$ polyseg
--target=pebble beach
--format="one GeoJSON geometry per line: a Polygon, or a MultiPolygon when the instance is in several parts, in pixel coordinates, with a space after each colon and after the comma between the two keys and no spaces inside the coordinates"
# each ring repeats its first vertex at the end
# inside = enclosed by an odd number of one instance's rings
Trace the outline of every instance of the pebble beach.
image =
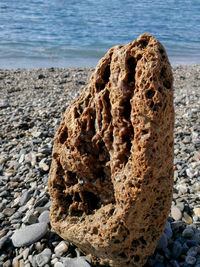
{"type": "MultiPolygon", "coordinates": [[[[49,68],[47,69],[32,69],[0,70],[0,267],[32,267],[50,266],[61,267],[65,266],[72,267],[88,267],[93,266],[89,258],[85,257],[74,245],[63,240],[52,229],[49,222],[49,210],[51,203],[47,186],[53,143],[53,138],[67,107],[71,103],[79,96],[86,84],[94,68],[49,68]]],[[[165,230],[158,244],[154,254],[149,259],[145,266],[165,267],[200,267],[200,65],[184,66],[173,66],[174,82],[175,128],[174,134],[175,142],[174,151],[175,155],[174,164],[174,188],[171,209],[165,230]]]]}

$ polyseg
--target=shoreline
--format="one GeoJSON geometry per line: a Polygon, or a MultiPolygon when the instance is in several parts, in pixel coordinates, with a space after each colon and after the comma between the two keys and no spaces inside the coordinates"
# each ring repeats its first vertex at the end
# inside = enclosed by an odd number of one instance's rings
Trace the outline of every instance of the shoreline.
{"type": "MultiPolygon", "coordinates": [[[[48,266],[55,266],[56,262],[62,264],[67,257],[75,260],[85,260],[84,256],[70,244],[61,245],[63,241],[50,227],[48,216],[50,201],[47,186],[49,167],[50,169],[53,138],[67,106],[77,98],[85,86],[94,68],[73,67],[71,68],[49,68],[27,69],[0,69],[0,166],[0,247],[2,254],[0,252],[0,266],[24,266],[39,266],[39,260],[48,254],[48,266]],[[13,235],[16,230],[24,227],[25,231],[29,226],[33,227],[41,222],[46,224],[41,238],[19,247],[13,241],[13,235]]],[[[161,267],[180,266],[195,266],[200,264],[200,128],[200,65],[180,65],[172,67],[174,76],[175,129],[174,134],[175,138],[174,183],[173,199],[166,229],[153,255],[149,259],[147,266],[155,266],[159,263],[161,267]]],[[[87,258],[84,266],[93,266],[87,258]]],[[[24,232],[24,237],[30,234],[24,232]]]]}
{"type": "MultiPolygon", "coordinates": [[[[4,59],[0,58],[0,69],[10,69],[8,70],[17,69],[29,69],[54,68],[80,68],[78,67],[85,68],[89,67],[93,68],[97,65],[98,61],[103,57],[106,52],[107,51],[100,53],[101,54],[97,57],[88,57],[88,55],[87,55],[80,57],[76,57],[76,55],[74,55],[72,59],[72,57],[38,58],[20,58],[18,57],[14,58],[10,58],[4,59]]],[[[200,55],[187,54],[183,56],[183,55],[173,54],[171,55],[170,56],[168,52],[168,57],[172,67],[177,66],[184,65],[182,66],[198,65],[200,64],[200,60],[198,60],[198,59],[200,55]]]]}

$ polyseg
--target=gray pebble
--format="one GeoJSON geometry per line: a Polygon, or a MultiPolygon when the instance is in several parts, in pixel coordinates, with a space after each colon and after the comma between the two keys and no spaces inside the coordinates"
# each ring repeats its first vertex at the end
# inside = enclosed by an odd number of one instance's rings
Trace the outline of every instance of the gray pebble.
{"type": "Polygon", "coordinates": [[[187,256],[185,260],[186,263],[192,265],[194,265],[196,262],[196,258],[192,256],[187,256]]]}
{"type": "Polygon", "coordinates": [[[50,261],[52,253],[50,249],[47,248],[43,250],[40,254],[36,255],[35,259],[36,259],[37,266],[41,267],[46,265],[50,261]]]}
{"type": "Polygon", "coordinates": [[[15,232],[11,238],[14,246],[17,247],[29,246],[30,245],[36,242],[43,237],[46,233],[48,229],[48,225],[45,223],[38,223],[30,225],[15,231],[15,232]]]}
{"type": "Polygon", "coordinates": [[[48,202],[49,198],[48,197],[44,195],[44,196],[37,200],[36,201],[34,205],[34,208],[43,206],[48,202]]]}
{"type": "Polygon", "coordinates": [[[194,232],[192,228],[188,228],[184,229],[184,231],[182,233],[182,237],[187,238],[192,238],[194,234],[194,232]]]}
{"type": "Polygon", "coordinates": [[[2,236],[4,237],[0,238],[0,251],[4,245],[9,239],[9,237],[7,236],[2,236]]]}
{"type": "Polygon", "coordinates": [[[20,199],[20,205],[23,206],[29,201],[31,197],[31,193],[29,191],[25,191],[27,192],[23,193],[20,199]]]}
{"type": "Polygon", "coordinates": [[[38,219],[40,221],[38,222],[42,222],[49,223],[50,221],[50,220],[49,216],[50,212],[46,210],[47,211],[42,212],[38,219]]]}
{"type": "Polygon", "coordinates": [[[173,234],[171,227],[171,225],[169,221],[167,221],[166,226],[164,232],[168,237],[169,238],[171,238],[173,234]]]}
{"type": "Polygon", "coordinates": [[[167,248],[168,244],[168,238],[166,234],[164,232],[160,239],[157,246],[157,249],[164,250],[167,248]]]}
{"type": "Polygon", "coordinates": [[[175,241],[173,245],[172,251],[172,255],[176,260],[182,253],[183,249],[181,243],[179,241],[175,241]]]}
{"type": "Polygon", "coordinates": [[[34,224],[38,222],[38,218],[33,214],[29,214],[24,221],[24,223],[30,224],[34,224]]]}
{"type": "Polygon", "coordinates": [[[80,257],[75,259],[69,258],[65,258],[63,261],[64,266],[67,267],[91,267],[91,266],[85,259],[85,258],[80,257]]]}

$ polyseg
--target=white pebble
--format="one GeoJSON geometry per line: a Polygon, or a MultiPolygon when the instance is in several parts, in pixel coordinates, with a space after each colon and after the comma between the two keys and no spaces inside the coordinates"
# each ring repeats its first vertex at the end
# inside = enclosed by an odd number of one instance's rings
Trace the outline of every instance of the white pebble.
{"type": "Polygon", "coordinates": [[[55,247],[54,251],[55,253],[60,255],[61,254],[65,253],[68,249],[69,248],[69,244],[64,241],[62,241],[55,247]]]}

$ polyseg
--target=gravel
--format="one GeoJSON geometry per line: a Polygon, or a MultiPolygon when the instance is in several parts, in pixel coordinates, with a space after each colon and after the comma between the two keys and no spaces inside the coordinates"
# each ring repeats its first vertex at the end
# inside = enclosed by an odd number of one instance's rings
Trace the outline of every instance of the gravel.
{"type": "MultiPolygon", "coordinates": [[[[51,228],[49,222],[49,208],[51,204],[47,188],[48,174],[51,162],[51,155],[53,143],[53,138],[66,108],[82,91],[92,71],[92,68],[79,68],[63,69],[51,68],[49,69],[23,70],[0,70],[0,206],[0,266],[58,266],[92,266],[90,260],[81,253],[73,244],[65,242],[51,228]]],[[[177,267],[200,266],[200,115],[200,65],[193,66],[179,66],[173,67],[174,79],[174,99],[176,116],[175,127],[174,189],[171,210],[165,230],[154,253],[149,259],[145,266],[173,266],[177,267]]]]}

